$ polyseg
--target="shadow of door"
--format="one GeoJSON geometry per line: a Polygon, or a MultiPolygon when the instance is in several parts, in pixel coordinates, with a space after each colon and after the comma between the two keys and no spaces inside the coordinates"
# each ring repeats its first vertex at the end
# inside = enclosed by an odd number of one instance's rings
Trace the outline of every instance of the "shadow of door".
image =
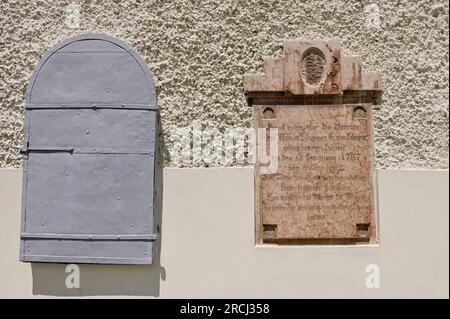
{"type": "Polygon", "coordinates": [[[71,289],[66,287],[66,279],[69,275],[65,270],[67,265],[63,264],[32,263],[33,289],[33,295],[73,296],[115,295],[152,296],[159,296],[161,271],[161,267],[155,264],[151,265],[102,265],[80,264],[80,287],[71,289]]]}

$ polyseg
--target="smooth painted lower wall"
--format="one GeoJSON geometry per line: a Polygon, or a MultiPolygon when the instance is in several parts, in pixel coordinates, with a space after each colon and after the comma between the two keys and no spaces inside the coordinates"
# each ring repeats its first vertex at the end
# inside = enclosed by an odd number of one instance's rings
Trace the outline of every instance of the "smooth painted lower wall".
{"type": "Polygon", "coordinates": [[[160,194],[162,201],[161,240],[154,265],[148,266],[107,265],[80,265],[80,288],[67,289],[65,284],[67,275],[64,264],[23,263],[18,261],[20,222],[21,170],[0,168],[0,298],[17,298],[79,296],[88,297],[111,296],[127,296],[173,298],[417,298],[449,298],[449,223],[448,170],[378,170],[378,198],[381,243],[375,246],[254,246],[254,168],[207,168],[185,169],[166,168],[160,183],[160,194]],[[378,265],[380,288],[367,288],[365,279],[375,273],[366,273],[366,267],[371,264],[378,265]]]}

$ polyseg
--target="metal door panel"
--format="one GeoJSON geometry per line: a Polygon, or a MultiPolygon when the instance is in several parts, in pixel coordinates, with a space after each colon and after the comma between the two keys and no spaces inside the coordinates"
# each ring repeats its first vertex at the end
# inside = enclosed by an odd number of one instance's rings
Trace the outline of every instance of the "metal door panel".
{"type": "Polygon", "coordinates": [[[30,112],[30,135],[28,147],[32,149],[73,148],[75,152],[99,152],[134,153],[147,153],[154,152],[154,131],[156,123],[155,112],[144,110],[127,111],[111,109],[101,109],[97,110],[89,109],[40,109],[30,112]]]}
{"type": "Polygon", "coordinates": [[[39,262],[143,264],[152,263],[154,246],[156,238],[154,220],[154,185],[157,115],[156,96],[152,75],[140,57],[124,43],[108,36],[87,34],[68,39],[46,53],[34,71],[27,90],[25,114],[25,142],[22,151],[24,157],[21,241],[20,259],[24,261],[39,262]]]}
{"type": "Polygon", "coordinates": [[[56,153],[33,153],[28,156],[28,173],[26,205],[27,209],[27,224],[24,232],[32,232],[70,234],[153,234],[153,221],[148,217],[153,209],[153,157],[141,154],[71,154],[66,152],[56,153]]]}

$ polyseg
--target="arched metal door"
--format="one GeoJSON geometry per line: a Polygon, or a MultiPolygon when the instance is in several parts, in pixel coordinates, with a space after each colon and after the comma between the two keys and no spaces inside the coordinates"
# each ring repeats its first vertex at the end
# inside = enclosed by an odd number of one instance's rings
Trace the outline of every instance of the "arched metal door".
{"type": "Polygon", "coordinates": [[[88,34],[68,39],[47,52],[36,68],[28,85],[25,113],[25,144],[22,151],[24,157],[21,245],[21,260],[35,262],[147,264],[152,263],[152,254],[155,237],[153,220],[155,155],[157,108],[153,78],[143,61],[132,49],[122,42],[109,36],[88,34]]]}

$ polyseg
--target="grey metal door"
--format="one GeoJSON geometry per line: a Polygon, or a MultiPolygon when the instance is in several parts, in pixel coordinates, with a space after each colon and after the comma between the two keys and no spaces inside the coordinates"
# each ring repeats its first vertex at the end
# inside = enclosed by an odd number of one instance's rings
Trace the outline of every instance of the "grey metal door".
{"type": "Polygon", "coordinates": [[[28,86],[25,113],[25,144],[22,151],[24,158],[21,242],[21,260],[35,262],[151,264],[155,238],[154,229],[154,182],[157,109],[153,77],[139,56],[127,45],[109,36],[88,34],[68,39],[47,52],[36,68],[28,86]]]}

